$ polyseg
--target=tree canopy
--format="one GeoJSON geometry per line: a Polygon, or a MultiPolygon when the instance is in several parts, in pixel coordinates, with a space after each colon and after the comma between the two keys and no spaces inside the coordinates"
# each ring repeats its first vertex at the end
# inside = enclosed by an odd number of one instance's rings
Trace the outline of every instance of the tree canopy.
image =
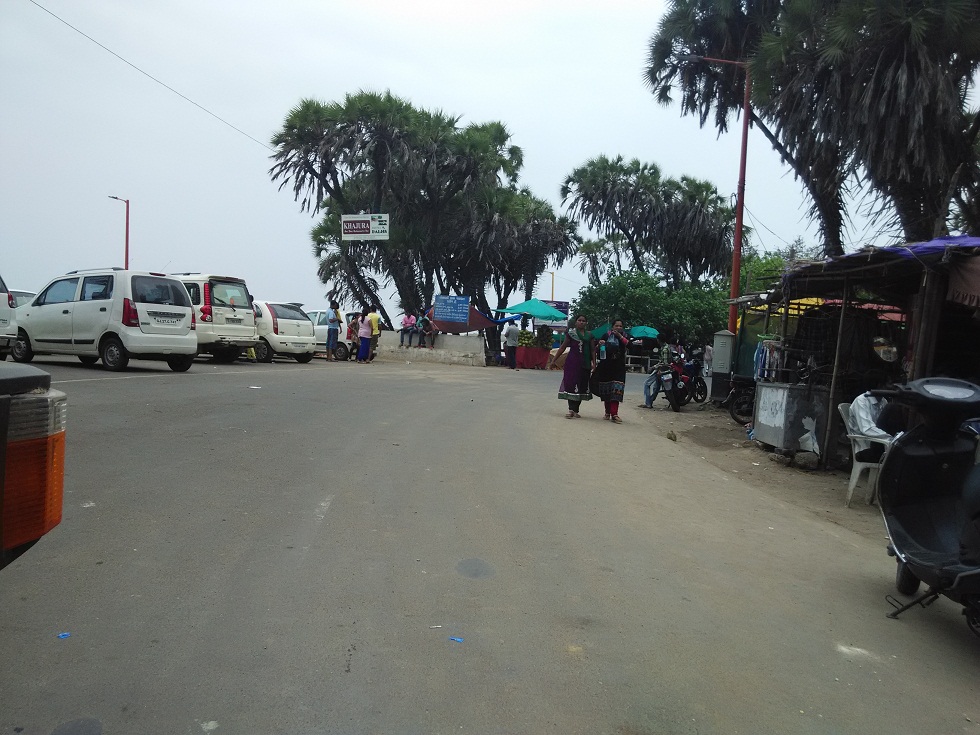
{"type": "Polygon", "coordinates": [[[393,284],[402,309],[420,310],[431,304],[436,293],[473,296],[480,309],[489,310],[488,287],[494,289],[498,308],[505,305],[511,294],[522,288],[528,298],[551,260],[560,265],[573,255],[578,240],[573,221],[555,215],[549,204],[517,185],[524,156],[500,121],[460,126],[458,117],[421,109],[389,93],[360,92],[347,95],[343,102],[326,103],[306,98],[288,113],[281,130],[272,138],[274,153],[270,176],[281,188],[290,187],[302,210],[322,217],[311,233],[321,281],[329,287],[329,297],[353,304],[382,303],[380,291],[393,284]],[[389,241],[353,241],[341,239],[341,214],[386,213],[390,214],[389,241]]]}
{"type": "Polygon", "coordinates": [[[975,232],[980,224],[978,146],[980,119],[966,104],[980,65],[980,5],[974,0],[672,0],[650,44],[646,78],[658,100],[668,105],[679,90],[682,114],[697,114],[703,126],[712,115],[716,129],[726,131],[730,114],[740,114],[747,70],[752,78],[752,120],[806,187],[812,202],[811,214],[820,225],[826,255],[841,255],[846,195],[851,181],[869,188],[879,199],[882,214],[896,222],[907,241],[930,239],[945,230],[950,220],[950,202],[957,203],[956,222],[975,232]],[[692,55],[741,62],[742,66],[692,60],[692,55]]]}

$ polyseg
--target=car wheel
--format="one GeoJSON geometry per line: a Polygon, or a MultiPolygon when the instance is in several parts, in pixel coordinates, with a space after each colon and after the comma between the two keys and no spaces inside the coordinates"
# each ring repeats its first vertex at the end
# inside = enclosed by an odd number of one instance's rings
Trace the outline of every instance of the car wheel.
{"type": "Polygon", "coordinates": [[[33,359],[34,355],[29,338],[23,330],[19,330],[18,336],[11,349],[11,355],[15,362],[24,363],[30,362],[33,359]]]}
{"type": "Polygon", "coordinates": [[[347,361],[350,356],[350,352],[348,346],[345,344],[340,343],[334,350],[333,354],[335,359],[341,361],[347,361]]]}
{"type": "Polygon", "coordinates": [[[302,353],[294,356],[296,361],[302,364],[308,363],[313,360],[314,354],[312,353],[302,353]]]}
{"type": "Polygon", "coordinates": [[[215,349],[212,354],[215,361],[221,363],[231,363],[238,359],[241,353],[241,349],[236,347],[231,348],[223,348],[215,349]]]}
{"type": "Polygon", "coordinates": [[[120,340],[114,337],[108,337],[103,342],[100,349],[101,358],[105,369],[112,371],[122,371],[127,367],[129,360],[129,356],[120,340]]]}
{"type": "Polygon", "coordinates": [[[79,360],[84,366],[89,367],[95,365],[98,361],[99,358],[97,356],[83,355],[84,356],[79,356],[79,360]]]}
{"type": "Polygon", "coordinates": [[[255,346],[255,352],[257,362],[270,363],[273,361],[274,352],[265,340],[260,340],[255,346]]]}
{"type": "Polygon", "coordinates": [[[185,372],[190,368],[194,361],[195,355],[176,355],[168,358],[167,361],[168,365],[173,372],[185,372]]]}
{"type": "Polygon", "coordinates": [[[897,563],[896,578],[896,588],[899,593],[908,596],[914,595],[918,590],[920,585],[920,581],[912,572],[906,563],[899,560],[897,563]]]}

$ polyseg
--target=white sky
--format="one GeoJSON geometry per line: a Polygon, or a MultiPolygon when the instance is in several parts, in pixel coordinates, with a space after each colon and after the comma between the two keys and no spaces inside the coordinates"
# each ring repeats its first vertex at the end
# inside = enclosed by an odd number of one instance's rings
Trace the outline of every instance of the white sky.
{"type": "MultiPolygon", "coordinates": [[[[127,61],[265,144],[293,106],[307,96],[331,102],[357,90],[390,91],[418,106],[462,116],[462,123],[502,120],[526,155],[522,183],[560,210],[559,185],[571,170],[600,153],[657,163],[668,176],[690,175],[712,181],[723,194],[736,190],[740,125],[720,139],[674,107],[658,106],[642,80],[648,42],[665,7],[659,0],[492,0],[404,2],[400,0],[209,0],[86,0],[1,0],[0,5],[0,273],[10,287],[37,290],[53,277],[72,269],[123,265],[125,206],[108,195],[131,199],[130,266],[145,270],[214,272],[244,277],[257,298],[299,301],[314,309],[324,302],[308,235],[316,220],[301,212],[290,191],[278,191],[268,176],[270,151],[170,91],[53,17],[42,6],[127,61]]],[[[814,241],[801,189],[757,130],[750,132],[746,201],[747,219],[764,248],[777,248],[799,236],[814,241]]],[[[586,281],[574,267],[565,267],[554,280],[554,298],[570,301],[586,281]]],[[[544,274],[537,296],[551,298],[551,276],[544,274]]]]}

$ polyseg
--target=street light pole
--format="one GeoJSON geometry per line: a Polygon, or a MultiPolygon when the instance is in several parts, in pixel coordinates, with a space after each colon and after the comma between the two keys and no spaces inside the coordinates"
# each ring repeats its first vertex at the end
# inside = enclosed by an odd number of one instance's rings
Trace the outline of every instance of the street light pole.
{"type": "MultiPolygon", "coordinates": [[[[736,217],[733,248],[730,299],[734,301],[740,294],[740,276],[744,213],[746,166],[748,133],[751,110],[750,102],[751,96],[751,77],[747,62],[684,54],[677,57],[680,61],[702,61],[739,66],[744,70],[745,78],[742,118],[742,131],[739,175],[737,187],[736,210],[736,217]]],[[[732,302],[729,309],[728,330],[735,334],[739,307],[732,302]]]]}
{"type": "Polygon", "coordinates": [[[553,272],[549,272],[551,276],[551,300],[554,301],[554,284],[555,272],[551,271],[553,272]]]}
{"type": "Polygon", "coordinates": [[[129,234],[130,212],[130,200],[111,195],[108,197],[125,203],[125,240],[124,263],[124,267],[127,271],[129,268],[129,234]]]}

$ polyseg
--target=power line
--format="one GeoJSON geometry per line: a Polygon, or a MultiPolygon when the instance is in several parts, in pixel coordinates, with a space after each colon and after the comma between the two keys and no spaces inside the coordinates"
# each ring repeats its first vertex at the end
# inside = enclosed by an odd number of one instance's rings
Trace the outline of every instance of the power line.
{"type": "Polygon", "coordinates": [[[95,44],[118,59],[150,79],[201,110],[232,129],[269,150],[273,150],[269,145],[255,138],[226,120],[150,74],[113,51],[98,41],[66,21],[34,0],[28,0],[34,5],[95,44]]]}

